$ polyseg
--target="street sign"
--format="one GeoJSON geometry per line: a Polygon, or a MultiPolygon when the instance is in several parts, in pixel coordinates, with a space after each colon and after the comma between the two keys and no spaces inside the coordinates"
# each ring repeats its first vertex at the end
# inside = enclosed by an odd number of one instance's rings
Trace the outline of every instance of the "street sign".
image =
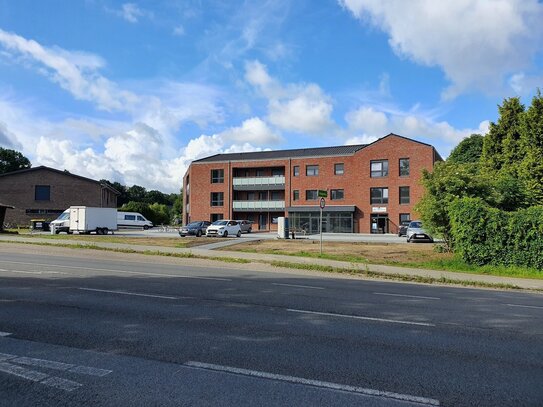
{"type": "Polygon", "coordinates": [[[321,209],[324,209],[325,205],[325,198],[321,198],[320,200],[320,204],[319,205],[321,209]]]}
{"type": "Polygon", "coordinates": [[[318,190],[318,197],[323,198],[327,198],[328,194],[327,195],[327,190],[318,190]]]}

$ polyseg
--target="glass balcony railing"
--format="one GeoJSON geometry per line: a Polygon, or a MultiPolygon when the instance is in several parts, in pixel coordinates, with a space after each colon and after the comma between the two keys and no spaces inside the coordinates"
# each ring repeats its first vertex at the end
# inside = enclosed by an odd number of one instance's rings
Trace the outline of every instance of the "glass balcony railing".
{"type": "Polygon", "coordinates": [[[285,210],[285,201],[233,201],[233,211],[247,211],[276,210],[285,210]]]}
{"type": "Polygon", "coordinates": [[[285,176],[274,176],[270,177],[237,177],[233,178],[233,185],[234,189],[240,190],[259,189],[284,189],[285,183],[285,176]]]}

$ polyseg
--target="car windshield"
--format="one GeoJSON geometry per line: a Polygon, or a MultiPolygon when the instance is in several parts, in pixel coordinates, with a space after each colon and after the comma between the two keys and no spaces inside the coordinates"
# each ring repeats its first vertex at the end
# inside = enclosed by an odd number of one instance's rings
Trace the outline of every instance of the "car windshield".
{"type": "Polygon", "coordinates": [[[422,222],[417,222],[413,221],[415,222],[411,222],[409,225],[410,228],[422,228],[422,222]]]}
{"type": "Polygon", "coordinates": [[[70,213],[68,212],[64,212],[56,219],[59,220],[64,220],[69,219],[69,217],[70,213]]]}
{"type": "Polygon", "coordinates": [[[200,222],[192,222],[186,225],[188,227],[196,227],[200,226],[200,222]]]}
{"type": "Polygon", "coordinates": [[[219,220],[214,222],[213,221],[212,225],[226,225],[227,223],[227,221],[223,220],[219,220]]]}

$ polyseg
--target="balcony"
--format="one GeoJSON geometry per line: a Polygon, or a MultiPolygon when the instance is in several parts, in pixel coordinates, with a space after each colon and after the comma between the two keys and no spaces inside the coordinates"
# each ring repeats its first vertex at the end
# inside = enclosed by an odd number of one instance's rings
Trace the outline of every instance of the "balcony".
{"type": "Polygon", "coordinates": [[[233,210],[236,211],[285,211],[285,201],[233,201],[233,210]]]}
{"type": "Polygon", "coordinates": [[[285,176],[274,176],[270,177],[251,177],[245,178],[237,177],[233,178],[233,189],[236,190],[283,190],[285,187],[285,176]]]}

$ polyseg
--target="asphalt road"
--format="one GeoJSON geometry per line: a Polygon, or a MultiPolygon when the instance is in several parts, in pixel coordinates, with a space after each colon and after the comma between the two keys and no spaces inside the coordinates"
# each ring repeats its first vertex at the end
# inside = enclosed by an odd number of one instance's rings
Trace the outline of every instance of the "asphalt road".
{"type": "Polygon", "coordinates": [[[48,248],[26,248],[12,254],[9,245],[0,245],[0,406],[115,405],[197,405],[269,406],[273,405],[402,406],[429,405],[460,406],[543,406],[543,297],[538,294],[443,287],[361,280],[302,272],[253,271],[246,265],[85,252],[48,248]]]}

